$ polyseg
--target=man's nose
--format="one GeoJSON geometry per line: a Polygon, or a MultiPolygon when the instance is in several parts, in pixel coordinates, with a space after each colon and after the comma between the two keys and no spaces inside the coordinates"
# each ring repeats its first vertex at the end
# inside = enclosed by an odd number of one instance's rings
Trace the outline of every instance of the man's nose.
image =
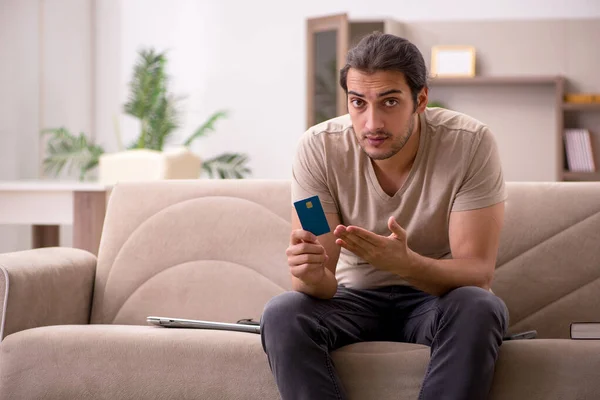
{"type": "Polygon", "coordinates": [[[384,127],[383,119],[380,115],[375,109],[371,108],[371,109],[367,111],[367,119],[365,127],[369,132],[376,132],[383,129],[384,127]]]}

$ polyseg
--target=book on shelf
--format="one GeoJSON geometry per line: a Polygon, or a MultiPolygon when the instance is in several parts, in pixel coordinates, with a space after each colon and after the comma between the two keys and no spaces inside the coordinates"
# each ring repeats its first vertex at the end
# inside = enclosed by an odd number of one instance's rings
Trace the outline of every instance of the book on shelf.
{"type": "Polygon", "coordinates": [[[600,322],[574,322],[570,324],[570,335],[571,339],[600,339],[600,322]]]}
{"type": "Polygon", "coordinates": [[[596,172],[596,166],[592,144],[591,132],[587,129],[564,129],[564,136],[565,152],[568,170],[574,172],[596,172]]]}

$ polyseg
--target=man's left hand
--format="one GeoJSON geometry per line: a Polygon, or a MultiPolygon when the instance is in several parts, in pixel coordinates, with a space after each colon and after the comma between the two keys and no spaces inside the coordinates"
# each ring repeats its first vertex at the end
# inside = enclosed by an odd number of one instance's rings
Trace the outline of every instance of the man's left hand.
{"type": "Polygon", "coordinates": [[[406,231],[398,224],[394,217],[390,217],[388,221],[388,227],[392,233],[388,236],[381,236],[360,227],[354,226],[350,226],[338,225],[334,231],[334,235],[337,237],[336,244],[348,250],[377,268],[398,274],[401,277],[406,277],[412,262],[412,251],[408,248],[406,231]]]}

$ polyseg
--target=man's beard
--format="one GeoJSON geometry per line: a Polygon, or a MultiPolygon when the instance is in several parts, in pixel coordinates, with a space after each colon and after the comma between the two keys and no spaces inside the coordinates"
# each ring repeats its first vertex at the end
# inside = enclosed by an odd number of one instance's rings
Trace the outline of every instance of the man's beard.
{"type": "Polygon", "coordinates": [[[390,158],[399,152],[403,148],[410,138],[414,130],[415,124],[415,120],[411,117],[409,125],[404,135],[398,138],[394,139],[395,140],[391,145],[390,149],[387,153],[373,155],[368,153],[365,149],[364,142],[368,140],[367,136],[385,137],[388,141],[393,135],[386,131],[366,132],[361,133],[362,139],[359,143],[362,150],[368,156],[373,160],[384,160],[390,158]]]}

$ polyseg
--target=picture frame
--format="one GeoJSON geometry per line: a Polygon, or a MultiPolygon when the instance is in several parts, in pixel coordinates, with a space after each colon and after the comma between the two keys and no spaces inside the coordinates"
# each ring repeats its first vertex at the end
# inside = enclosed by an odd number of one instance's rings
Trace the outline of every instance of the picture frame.
{"type": "Polygon", "coordinates": [[[475,77],[476,52],[474,46],[448,45],[432,46],[431,71],[432,77],[475,77]]]}

